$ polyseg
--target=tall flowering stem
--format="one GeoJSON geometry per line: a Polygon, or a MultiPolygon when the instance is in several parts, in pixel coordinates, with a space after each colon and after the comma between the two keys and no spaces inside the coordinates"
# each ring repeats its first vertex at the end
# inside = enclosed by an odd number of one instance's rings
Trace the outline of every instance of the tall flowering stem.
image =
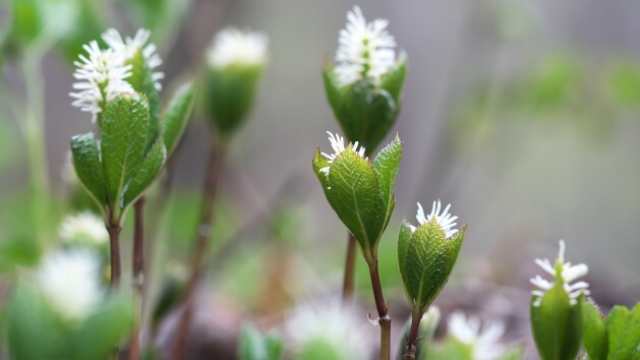
{"type": "MultiPolygon", "coordinates": [[[[387,31],[388,21],[383,19],[367,22],[360,8],[356,6],[347,13],[346,27],[339,32],[337,49],[333,66],[328,66],[324,73],[325,87],[328,99],[333,111],[345,134],[346,139],[354,144],[358,142],[368,150],[367,156],[373,152],[388,133],[395,121],[399,108],[399,96],[405,73],[404,60],[397,58],[395,50],[396,44],[394,37],[387,31]]],[[[352,298],[355,267],[355,259],[357,252],[356,239],[350,235],[348,240],[343,281],[343,300],[352,298]]]]}

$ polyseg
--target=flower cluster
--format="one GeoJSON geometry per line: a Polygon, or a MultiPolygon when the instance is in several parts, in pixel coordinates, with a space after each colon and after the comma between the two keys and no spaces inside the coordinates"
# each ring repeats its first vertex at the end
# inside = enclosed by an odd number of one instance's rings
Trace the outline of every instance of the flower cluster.
{"type": "Polygon", "coordinates": [[[92,244],[98,245],[105,244],[108,240],[108,236],[103,220],[89,212],[85,212],[78,214],[69,216],[64,219],[60,227],[59,232],[60,239],[65,243],[77,241],[85,241],[92,244]]]}
{"type": "MultiPolygon", "coordinates": [[[[452,204],[448,204],[443,210],[441,200],[433,201],[431,212],[426,217],[422,205],[418,202],[417,204],[418,208],[416,218],[420,226],[433,220],[439,225],[445,234],[445,238],[448,239],[460,231],[455,228],[458,217],[452,215],[449,211],[452,204]]],[[[416,227],[411,224],[411,230],[415,232],[416,227]]]]}
{"type": "Polygon", "coordinates": [[[495,321],[486,323],[481,328],[481,322],[477,317],[467,316],[460,312],[455,312],[449,316],[448,327],[448,334],[459,341],[467,345],[471,346],[472,352],[471,359],[476,360],[495,360],[500,358],[505,352],[505,347],[499,342],[504,333],[506,328],[502,322],[495,321]]]}
{"type": "Polygon", "coordinates": [[[340,31],[338,40],[339,44],[335,58],[337,64],[335,69],[339,82],[343,85],[348,85],[356,81],[367,78],[372,79],[375,83],[394,66],[396,61],[395,48],[396,44],[394,38],[387,30],[388,21],[383,19],[376,19],[368,24],[360,8],[356,6],[353,10],[347,13],[347,23],[345,29],[340,31]]]}
{"type": "MultiPolygon", "coordinates": [[[[334,153],[330,154],[323,152],[320,154],[327,159],[329,164],[332,164],[338,156],[348,148],[350,147],[360,158],[366,159],[365,154],[366,150],[363,146],[359,145],[358,140],[352,144],[347,144],[345,147],[345,142],[344,137],[337,134],[334,134],[327,130],[328,139],[334,153]]],[[[321,172],[328,176],[330,172],[330,166],[327,166],[320,169],[321,172]]]]}
{"type": "MultiPolygon", "coordinates": [[[[101,36],[108,45],[105,49],[100,48],[97,41],[92,41],[82,47],[86,53],[79,55],[79,60],[74,62],[76,69],[73,76],[77,81],[72,85],[74,90],[70,95],[74,99],[72,105],[92,114],[92,121],[96,120],[97,114],[101,112],[106,102],[113,100],[117,95],[124,94],[137,95],[128,81],[132,74],[132,66],[128,62],[138,51],[142,52],[146,65],[150,71],[159,66],[162,62],[156,51],[155,45],[148,42],[150,34],[147,30],[140,29],[134,38],[123,39],[116,29],[109,29],[101,36]]],[[[152,78],[157,91],[161,88],[160,80],[165,76],[160,72],[152,72],[152,78]]]]}
{"type": "Polygon", "coordinates": [[[263,33],[250,31],[244,32],[234,28],[230,28],[222,31],[215,37],[209,49],[207,56],[209,65],[213,67],[225,67],[232,64],[253,65],[261,65],[266,62],[268,39],[263,33]]]}
{"type": "Polygon", "coordinates": [[[563,288],[569,297],[571,305],[576,305],[579,295],[589,295],[588,283],[584,281],[573,282],[589,273],[588,268],[586,264],[581,264],[573,265],[569,262],[565,262],[565,252],[566,248],[565,243],[562,239],[559,243],[559,250],[555,265],[552,265],[549,259],[536,259],[535,263],[554,279],[550,281],[539,275],[537,275],[529,281],[538,289],[532,290],[532,294],[535,298],[533,305],[540,306],[545,293],[554,287],[557,283],[561,284],[563,288]]]}

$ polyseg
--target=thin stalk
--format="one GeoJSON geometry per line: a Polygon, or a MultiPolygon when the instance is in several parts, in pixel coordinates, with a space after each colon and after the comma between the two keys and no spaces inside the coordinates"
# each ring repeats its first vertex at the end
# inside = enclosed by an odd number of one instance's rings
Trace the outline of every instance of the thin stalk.
{"type": "Polygon", "coordinates": [[[109,235],[110,241],[110,270],[111,274],[110,279],[110,283],[112,288],[116,288],[119,286],[121,275],[121,268],[120,253],[119,236],[121,231],[121,227],[118,220],[113,219],[110,215],[106,228],[109,235]]]}
{"type": "Polygon", "coordinates": [[[422,314],[418,311],[413,310],[412,314],[412,318],[411,325],[404,356],[404,360],[416,360],[417,340],[419,332],[419,327],[422,316],[422,314]]]}
{"type": "Polygon", "coordinates": [[[345,260],[345,265],[343,278],[343,282],[342,297],[345,302],[352,300],[354,289],[354,281],[356,260],[357,250],[357,245],[355,237],[349,232],[347,242],[347,248],[345,260]]]}
{"type": "Polygon", "coordinates": [[[137,325],[132,332],[132,337],[130,342],[129,355],[129,360],[138,360],[140,351],[140,326],[142,322],[142,317],[143,311],[142,307],[144,303],[145,266],[144,257],[144,214],[145,198],[143,194],[134,204],[134,226],[133,249],[132,267],[133,277],[133,285],[138,304],[140,318],[137,325]]]}
{"type": "Polygon", "coordinates": [[[41,243],[44,239],[44,231],[48,206],[48,188],[45,140],[43,131],[44,123],[44,85],[40,66],[44,50],[39,49],[29,53],[21,63],[21,67],[24,79],[25,93],[26,102],[24,108],[24,124],[23,128],[27,149],[27,153],[30,178],[30,185],[32,200],[32,208],[35,224],[36,238],[41,243]]]}
{"type": "Polygon", "coordinates": [[[382,286],[379,273],[377,256],[373,255],[368,257],[367,262],[369,270],[374,297],[378,314],[378,320],[380,327],[380,360],[390,360],[391,338],[391,319],[388,313],[388,309],[383,295],[382,286]]]}
{"type": "Polygon", "coordinates": [[[202,200],[200,212],[200,218],[197,229],[196,240],[192,255],[190,275],[184,295],[183,300],[183,310],[179,319],[175,340],[172,351],[172,359],[178,360],[183,359],[186,349],[186,339],[187,339],[193,311],[193,302],[194,294],[203,271],[205,257],[208,251],[210,243],[211,231],[214,219],[214,204],[216,197],[218,184],[226,153],[226,148],[225,144],[212,143],[209,152],[209,157],[202,192],[202,200]]]}

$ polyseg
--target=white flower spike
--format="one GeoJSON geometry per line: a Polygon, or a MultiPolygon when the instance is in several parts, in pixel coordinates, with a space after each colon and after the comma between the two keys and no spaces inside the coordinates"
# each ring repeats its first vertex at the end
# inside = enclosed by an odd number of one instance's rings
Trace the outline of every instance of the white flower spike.
{"type": "Polygon", "coordinates": [[[132,58],[140,51],[145,61],[146,65],[152,73],[152,77],[156,90],[160,91],[162,87],[160,80],[164,79],[164,72],[152,71],[163,63],[157,52],[157,48],[154,44],[149,42],[151,34],[147,29],[139,29],[133,38],[127,37],[125,40],[116,29],[110,28],[102,34],[102,38],[107,44],[117,55],[121,57],[124,62],[132,58]]]}
{"type": "Polygon", "coordinates": [[[392,69],[396,61],[395,48],[396,44],[394,38],[387,30],[388,21],[383,19],[376,19],[368,24],[360,8],[356,6],[347,14],[347,23],[345,28],[339,32],[338,47],[335,58],[336,64],[335,70],[338,77],[338,81],[344,86],[365,78],[372,79],[375,83],[379,82],[380,78],[392,69]]]}
{"type": "Polygon", "coordinates": [[[59,232],[60,239],[65,243],[77,241],[84,241],[96,245],[105,244],[109,238],[102,219],[89,212],[85,212],[74,215],[67,216],[63,221],[60,227],[59,232]]]}
{"type": "Polygon", "coordinates": [[[474,360],[497,360],[504,354],[505,348],[500,342],[500,338],[504,335],[505,329],[504,323],[496,321],[486,323],[481,327],[481,323],[478,318],[471,316],[467,317],[462,312],[455,312],[449,316],[448,327],[448,334],[464,344],[471,346],[472,350],[472,354],[471,358],[474,360]]]}
{"type": "MultiPolygon", "coordinates": [[[[350,146],[355,153],[360,157],[366,160],[365,153],[366,151],[364,147],[359,145],[358,140],[352,144],[350,142],[346,147],[344,137],[337,134],[334,134],[327,130],[328,139],[333,150],[332,155],[321,151],[321,155],[327,159],[329,164],[332,164],[339,155],[343,152],[350,146]]],[[[330,172],[330,166],[327,166],[320,169],[319,171],[328,176],[330,172]]]]}
{"type": "Polygon", "coordinates": [[[71,251],[59,251],[49,255],[45,258],[36,275],[37,284],[50,304],[66,318],[72,320],[81,320],[89,314],[101,300],[102,292],[99,282],[99,263],[97,257],[91,252],[84,250],[75,250],[71,251]]]}
{"type": "Polygon", "coordinates": [[[213,42],[208,51],[207,58],[210,66],[218,68],[222,68],[234,64],[257,66],[266,63],[268,39],[266,35],[260,32],[243,31],[233,28],[229,28],[223,30],[215,36],[213,42]]]}
{"type": "MultiPolygon", "coordinates": [[[[452,204],[448,204],[443,210],[441,200],[433,201],[431,212],[426,216],[422,206],[418,201],[417,206],[418,208],[416,216],[419,225],[422,225],[435,219],[436,223],[441,227],[445,234],[445,238],[448,239],[455,235],[460,230],[455,228],[458,217],[452,215],[449,211],[452,204]]],[[[411,230],[415,232],[416,227],[411,224],[411,230]]]]}
{"type": "Polygon", "coordinates": [[[118,95],[126,93],[134,93],[133,89],[126,80],[131,74],[131,66],[125,65],[121,57],[112,49],[100,49],[96,40],[82,46],[86,53],[79,55],[79,60],[74,62],[76,69],[74,73],[74,78],[78,81],[73,84],[73,89],[76,91],[69,93],[73,100],[72,105],[92,114],[92,122],[96,120],[97,114],[101,112],[105,102],[110,101],[118,95]]]}
{"type": "Polygon", "coordinates": [[[552,289],[557,282],[561,283],[563,288],[569,297],[571,305],[575,305],[579,296],[584,294],[586,296],[590,294],[588,289],[589,285],[586,281],[573,282],[576,280],[588,274],[588,266],[584,264],[573,265],[569,262],[565,262],[565,254],[566,246],[564,241],[560,239],[558,256],[554,265],[547,259],[536,259],[535,263],[544,270],[548,274],[554,278],[550,281],[539,275],[537,275],[529,281],[538,288],[531,291],[535,299],[533,305],[540,306],[544,295],[548,290],[552,289]]]}

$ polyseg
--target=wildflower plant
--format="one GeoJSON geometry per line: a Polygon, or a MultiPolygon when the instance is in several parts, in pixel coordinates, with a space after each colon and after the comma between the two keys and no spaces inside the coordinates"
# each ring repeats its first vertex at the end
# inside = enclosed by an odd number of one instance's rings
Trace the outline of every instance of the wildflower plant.
{"type": "Polygon", "coordinates": [[[346,28],[340,31],[334,64],[328,64],[323,74],[326,95],[336,117],[348,141],[353,142],[357,141],[370,152],[374,151],[393,127],[400,108],[400,98],[406,71],[406,59],[405,55],[397,56],[395,51],[396,43],[394,38],[387,30],[388,20],[377,19],[372,22],[367,22],[360,8],[356,6],[347,15],[346,28]]]}
{"type": "Polygon", "coordinates": [[[433,202],[431,212],[427,215],[419,202],[416,218],[418,222],[418,227],[406,222],[402,224],[398,242],[398,259],[399,267],[406,294],[412,307],[412,322],[411,331],[407,345],[407,359],[413,359],[414,357],[419,324],[424,313],[433,302],[446,283],[456,261],[463,242],[465,229],[459,230],[456,226],[458,217],[450,213],[450,203],[443,210],[441,200],[433,202]]]}
{"type": "MultiPolygon", "coordinates": [[[[73,105],[91,114],[93,120],[97,125],[100,139],[92,132],[72,137],[71,143],[74,168],[79,179],[102,210],[105,222],[112,238],[117,238],[123,215],[132,202],[137,199],[159,174],[167,157],[167,149],[173,149],[181,135],[190,112],[193,95],[189,86],[178,90],[161,122],[158,116],[160,81],[164,75],[155,69],[161,64],[154,45],[148,42],[150,33],[140,29],[135,37],[123,39],[115,29],[109,29],[102,35],[103,39],[109,46],[102,49],[95,40],[84,46],[86,54],[80,55],[74,77],[78,80],[73,86],[75,91],[70,94],[74,100],[73,105]]],[[[116,250],[112,241],[112,257],[117,257],[116,250]]],[[[112,267],[118,268],[120,264],[112,263],[112,267]]]]}
{"type": "Polygon", "coordinates": [[[566,247],[564,241],[560,241],[558,256],[553,264],[547,259],[536,259],[536,264],[545,272],[552,277],[550,281],[539,275],[531,279],[531,283],[537,288],[532,291],[530,311],[532,330],[539,354],[543,360],[562,360],[575,359],[580,348],[582,339],[582,308],[585,296],[589,296],[588,283],[577,280],[585,276],[588,272],[588,267],[584,264],[573,265],[565,260],[565,253],[566,247]]]}

